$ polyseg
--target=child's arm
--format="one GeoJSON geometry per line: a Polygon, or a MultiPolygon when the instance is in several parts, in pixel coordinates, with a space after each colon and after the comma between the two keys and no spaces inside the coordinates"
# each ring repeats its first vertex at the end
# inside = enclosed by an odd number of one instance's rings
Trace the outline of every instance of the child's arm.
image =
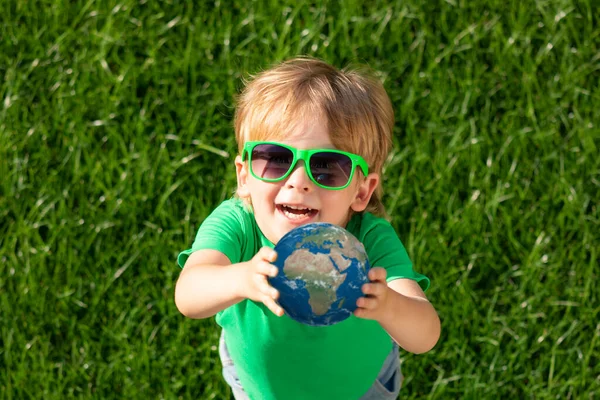
{"type": "Polygon", "coordinates": [[[199,250],[191,254],[187,260],[176,284],[175,293],[175,303],[181,313],[188,317],[197,319],[210,317],[222,310],[247,298],[258,302],[262,302],[274,313],[279,316],[283,315],[283,310],[275,301],[279,295],[278,291],[268,284],[267,277],[276,275],[278,271],[276,267],[269,263],[276,260],[277,254],[272,248],[264,247],[248,262],[232,264],[226,255],[216,250],[199,250]]]}
{"type": "Polygon", "coordinates": [[[386,279],[387,273],[384,268],[374,268],[369,271],[370,283],[363,285],[363,292],[366,296],[357,300],[358,307],[355,312],[356,317],[376,320],[404,350],[414,353],[423,353],[432,349],[439,339],[441,326],[437,312],[428,300],[419,285],[415,281],[408,279],[397,279],[387,283],[386,279]]]}

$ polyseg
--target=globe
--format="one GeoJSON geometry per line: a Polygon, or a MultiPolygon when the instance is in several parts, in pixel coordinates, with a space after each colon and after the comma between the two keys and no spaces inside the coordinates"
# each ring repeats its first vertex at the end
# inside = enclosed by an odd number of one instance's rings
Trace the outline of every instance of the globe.
{"type": "Polygon", "coordinates": [[[367,274],[370,266],[366,252],[361,242],[344,228],[329,223],[311,223],[294,229],[282,237],[275,247],[278,257],[274,263],[279,271],[277,276],[269,279],[271,285],[280,291],[279,304],[292,319],[311,326],[324,326],[336,324],[348,318],[356,308],[356,300],[363,295],[361,288],[368,280],[367,274]]]}

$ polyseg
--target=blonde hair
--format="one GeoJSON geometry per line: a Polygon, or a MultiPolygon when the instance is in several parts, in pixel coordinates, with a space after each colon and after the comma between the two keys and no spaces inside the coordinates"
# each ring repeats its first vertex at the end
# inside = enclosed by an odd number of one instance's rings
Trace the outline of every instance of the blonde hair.
{"type": "MultiPolygon", "coordinates": [[[[260,73],[251,80],[239,96],[234,121],[236,139],[240,155],[247,140],[277,140],[283,138],[300,123],[316,116],[324,117],[328,124],[328,130],[331,142],[338,149],[361,155],[368,162],[369,172],[376,172],[381,176],[384,163],[391,147],[394,116],[391,102],[381,82],[364,69],[338,69],[320,60],[302,57],[292,59],[260,73]]],[[[365,211],[382,216],[386,216],[384,207],[381,201],[382,190],[381,182],[375,190],[365,211]]]]}

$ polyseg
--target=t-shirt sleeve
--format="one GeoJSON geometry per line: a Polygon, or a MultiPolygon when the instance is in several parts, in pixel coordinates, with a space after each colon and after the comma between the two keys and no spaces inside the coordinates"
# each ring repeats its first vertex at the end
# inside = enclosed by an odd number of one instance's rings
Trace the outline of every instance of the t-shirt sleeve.
{"type": "Polygon", "coordinates": [[[229,200],[220,204],[203,222],[198,230],[195,239],[191,248],[183,251],[178,255],[177,261],[179,266],[183,268],[190,254],[197,250],[206,249],[210,249],[219,251],[227,256],[232,263],[239,262],[243,251],[242,247],[244,242],[242,239],[245,226],[244,221],[244,214],[240,208],[244,206],[233,200],[229,200]]]}
{"type": "Polygon", "coordinates": [[[377,221],[369,225],[368,231],[364,235],[363,242],[369,256],[369,261],[372,267],[384,267],[387,271],[387,281],[404,278],[416,281],[425,292],[430,287],[430,281],[428,277],[415,271],[405,248],[394,229],[388,221],[378,218],[377,221]]]}

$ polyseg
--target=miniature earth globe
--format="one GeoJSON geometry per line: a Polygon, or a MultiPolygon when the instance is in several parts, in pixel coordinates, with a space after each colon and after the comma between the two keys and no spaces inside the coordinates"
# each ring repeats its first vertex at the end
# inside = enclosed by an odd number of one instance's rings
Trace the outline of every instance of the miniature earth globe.
{"type": "Polygon", "coordinates": [[[269,279],[271,285],[280,291],[279,304],[292,319],[311,326],[323,326],[336,324],[348,318],[356,308],[356,300],[363,295],[360,287],[369,280],[367,276],[370,266],[366,252],[361,242],[348,231],[336,225],[325,223],[313,223],[298,227],[284,235],[274,248],[279,256],[273,264],[277,266],[279,271],[277,276],[269,279]]]}

